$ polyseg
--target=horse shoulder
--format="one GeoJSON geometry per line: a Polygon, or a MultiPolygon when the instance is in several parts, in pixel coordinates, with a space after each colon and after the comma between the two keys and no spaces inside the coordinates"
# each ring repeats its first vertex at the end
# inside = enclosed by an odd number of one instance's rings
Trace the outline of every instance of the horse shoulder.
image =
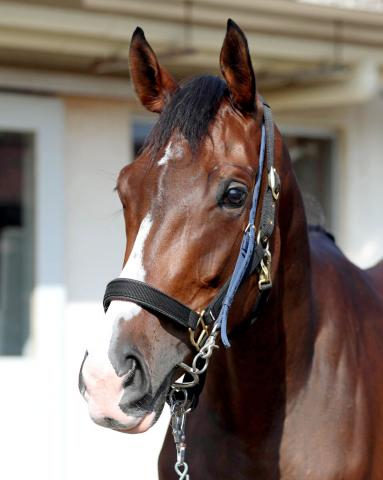
{"type": "Polygon", "coordinates": [[[315,233],[310,236],[312,280],[313,319],[315,335],[315,347],[322,345],[326,347],[328,354],[347,352],[350,361],[354,367],[369,364],[377,360],[383,360],[383,262],[368,270],[362,270],[347,259],[333,241],[323,234],[315,233]]]}
{"type": "Polygon", "coordinates": [[[285,448],[289,453],[288,458],[295,458],[292,468],[298,469],[292,478],[353,480],[362,479],[380,480],[383,469],[383,448],[378,446],[383,444],[383,385],[380,365],[383,360],[383,299],[377,291],[368,273],[350,263],[333,242],[320,232],[310,235],[312,279],[313,311],[312,315],[313,333],[313,352],[312,365],[305,388],[287,407],[286,429],[294,432],[285,448]]]}

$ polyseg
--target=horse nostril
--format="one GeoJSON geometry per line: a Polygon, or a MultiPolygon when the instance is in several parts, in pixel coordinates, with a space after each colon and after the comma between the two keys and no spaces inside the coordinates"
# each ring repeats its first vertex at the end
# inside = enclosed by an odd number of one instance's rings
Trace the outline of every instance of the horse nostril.
{"type": "Polygon", "coordinates": [[[83,373],[82,372],[85,361],[88,356],[88,351],[86,351],[80,367],[79,375],[78,380],[78,385],[80,393],[84,396],[85,392],[86,392],[86,388],[83,377],[83,373]]]}
{"type": "Polygon", "coordinates": [[[84,396],[85,395],[86,389],[82,373],[82,371],[80,371],[79,375],[79,379],[78,384],[79,390],[82,396],[84,396]]]}
{"type": "Polygon", "coordinates": [[[151,384],[150,372],[146,361],[142,354],[135,348],[126,344],[122,346],[120,342],[115,342],[109,352],[109,358],[115,371],[120,379],[124,392],[120,400],[120,406],[124,406],[124,408],[129,408],[150,392],[151,384]]]}
{"type": "Polygon", "coordinates": [[[137,362],[135,358],[127,355],[126,359],[126,363],[129,369],[125,376],[125,378],[123,384],[123,388],[125,388],[131,384],[135,375],[137,367],[137,362]]]}

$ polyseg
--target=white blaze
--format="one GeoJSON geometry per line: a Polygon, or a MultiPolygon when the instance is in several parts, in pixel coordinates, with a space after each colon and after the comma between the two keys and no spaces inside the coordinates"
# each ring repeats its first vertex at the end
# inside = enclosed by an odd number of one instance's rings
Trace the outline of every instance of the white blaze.
{"type": "MultiPolygon", "coordinates": [[[[90,413],[93,418],[105,416],[116,418],[123,424],[124,413],[118,407],[123,391],[121,379],[117,375],[109,359],[108,352],[114,328],[122,321],[129,321],[141,311],[141,307],[133,303],[124,301],[112,301],[105,316],[101,317],[92,330],[92,337],[87,347],[88,355],[83,367],[83,377],[87,390],[86,397],[88,401],[90,413]]],[[[147,214],[141,224],[135,242],[128,260],[119,277],[144,281],[146,274],[143,262],[144,246],[152,225],[151,215],[147,214]]]]}
{"type": "Polygon", "coordinates": [[[167,164],[169,159],[171,158],[171,154],[172,144],[170,141],[166,148],[164,155],[158,162],[158,164],[159,166],[167,164]]]}
{"type": "MultiPolygon", "coordinates": [[[[146,274],[143,261],[144,246],[152,225],[152,220],[149,212],[144,218],[141,224],[132,250],[128,260],[120,275],[120,278],[128,278],[144,282],[146,274]]],[[[106,315],[117,321],[122,318],[127,321],[136,316],[141,311],[141,307],[134,303],[123,301],[112,301],[109,307],[106,315]]]]}
{"type": "MultiPolygon", "coordinates": [[[[140,312],[142,308],[134,303],[123,301],[112,301],[106,313],[106,317],[101,318],[96,332],[92,339],[88,348],[88,355],[92,355],[102,356],[108,358],[108,350],[114,326],[122,319],[126,321],[130,320],[140,312]]],[[[130,278],[144,282],[146,273],[143,262],[144,245],[149,233],[152,223],[151,215],[147,214],[142,221],[134,244],[128,260],[120,275],[123,278],[130,278]]]]}
{"type": "Polygon", "coordinates": [[[120,277],[127,278],[136,279],[134,280],[144,281],[146,272],[145,271],[143,263],[143,257],[144,245],[150,231],[152,224],[152,220],[149,212],[144,218],[141,224],[132,250],[128,260],[125,266],[120,275],[120,277]]]}

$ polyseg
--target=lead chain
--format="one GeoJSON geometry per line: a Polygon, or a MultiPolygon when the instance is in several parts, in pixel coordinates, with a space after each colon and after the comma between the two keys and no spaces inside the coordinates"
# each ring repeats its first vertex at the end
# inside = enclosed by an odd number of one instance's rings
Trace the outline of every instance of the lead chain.
{"type": "Polygon", "coordinates": [[[193,380],[185,383],[181,382],[176,382],[172,384],[169,396],[169,400],[171,412],[171,423],[172,431],[176,448],[177,458],[174,468],[180,480],[190,480],[190,476],[188,473],[188,465],[185,460],[186,448],[186,416],[191,410],[191,401],[188,395],[188,389],[199,383],[199,376],[207,370],[210,358],[215,348],[218,348],[216,342],[219,326],[216,321],[210,334],[203,345],[200,350],[194,358],[191,366],[183,363],[178,365],[187,372],[192,375],[193,380]],[[204,362],[203,366],[198,368],[197,363],[201,358],[204,362]],[[183,398],[177,398],[175,394],[182,394],[183,398]]]}
{"type": "Polygon", "coordinates": [[[186,426],[186,416],[189,410],[184,408],[187,404],[187,395],[186,393],[185,402],[176,401],[171,407],[171,421],[172,431],[176,447],[177,457],[175,465],[175,470],[180,480],[190,480],[190,476],[188,474],[188,465],[185,460],[186,446],[185,428],[186,426]]]}

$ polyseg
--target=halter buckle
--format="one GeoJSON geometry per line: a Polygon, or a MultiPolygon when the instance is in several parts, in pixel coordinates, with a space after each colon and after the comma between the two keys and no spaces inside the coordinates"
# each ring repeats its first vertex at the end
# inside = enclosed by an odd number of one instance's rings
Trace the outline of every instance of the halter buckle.
{"type": "Polygon", "coordinates": [[[199,352],[202,345],[206,339],[209,335],[209,332],[208,327],[204,321],[205,310],[202,310],[200,313],[199,319],[198,319],[195,330],[192,330],[190,327],[189,330],[190,341],[195,348],[196,348],[199,352]],[[197,339],[196,341],[196,333],[197,329],[200,325],[201,329],[197,339]]]}
{"type": "Polygon", "coordinates": [[[271,189],[273,197],[276,201],[278,199],[280,191],[280,180],[277,172],[276,169],[272,166],[268,174],[268,183],[271,189]]]}
{"type": "Polygon", "coordinates": [[[271,270],[271,254],[268,248],[269,247],[267,247],[264,258],[262,260],[260,265],[261,269],[259,274],[259,278],[258,285],[260,291],[266,290],[272,287],[271,270]]]}

